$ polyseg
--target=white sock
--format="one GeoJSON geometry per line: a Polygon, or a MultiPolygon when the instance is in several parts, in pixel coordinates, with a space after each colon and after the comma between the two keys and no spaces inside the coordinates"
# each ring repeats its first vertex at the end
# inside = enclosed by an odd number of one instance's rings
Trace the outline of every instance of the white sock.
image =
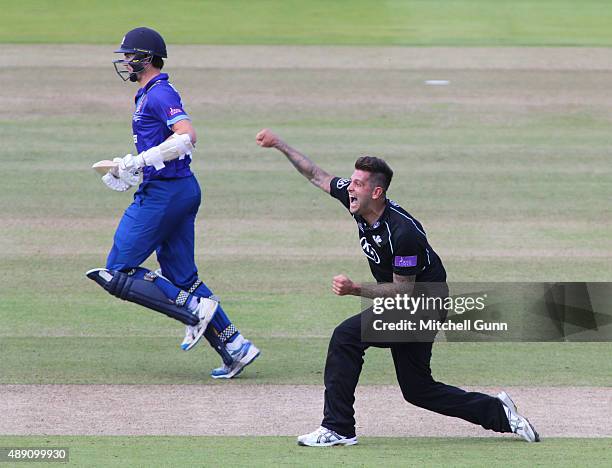
{"type": "Polygon", "coordinates": [[[245,340],[243,336],[239,333],[234,337],[234,338],[232,342],[230,342],[226,343],[226,346],[229,351],[235,351],[237,350],[244,344],[245,340]]]}
{"type": "Polygon", "coordinates": [[[198,309],[199,302],[197,297],[193,296],[192,296],[187,304],[187,308],[191,313],[196,314],[198,309]]]}

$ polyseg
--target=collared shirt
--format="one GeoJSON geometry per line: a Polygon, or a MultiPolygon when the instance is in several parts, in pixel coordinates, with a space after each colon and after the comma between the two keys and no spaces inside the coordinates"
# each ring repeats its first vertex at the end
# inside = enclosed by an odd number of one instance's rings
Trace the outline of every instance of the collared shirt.
{"type": "MultiPolygon", "coordinates": [[[[153,147],[157,146],[167,139],[172,133],[171,126],[180,120],[189,119],[188,114],[184,111],[180,95],[168,80],[168,74],[161,73],[149,81],[144,87],[139,89],[135,97],[135,109],[132,121],[133,136],[138,154],[153,147]]],[[[144,167],[143,181],[162,179],[187,177],[192,175],[190,168],[191,157],[188,155],[183,158],[165,162],[165,167],[158,171],[152,166],[144,167]]]]}
{"type": "MultiPolygon", "coordinates": [[[[425,231],[421,223],[393,201],[387,199],[385,210],[379,219],[371,227],[360,215],[353,215],[358,227],[359,240],[363,253],[367,257],[372,274],[377,282],[393,282],[393,273],[403,276],[415,275],[418,282],[441,282],[446,280],[446,273],[440,258],[429,244],[425,231]]],[[[337,199],[348,209],[350,204],[348,189],[351,180],[335,177],[330,184],[330,195],[337,199]]]]}

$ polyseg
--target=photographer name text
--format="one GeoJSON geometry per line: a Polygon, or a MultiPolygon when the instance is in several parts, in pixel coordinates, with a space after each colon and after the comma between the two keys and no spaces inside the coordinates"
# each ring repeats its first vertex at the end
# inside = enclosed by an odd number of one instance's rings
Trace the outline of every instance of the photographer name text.
{"type": "Polygon", "coordinates": [[[385,322],[383,319],[373,320],[372,326],[374,330],[379,331],[508,331],[508,324],[505,322],[490,322],[482,320],[467,320],[456,322],[442,322],[433,319],[427,320],[420,320],[416,321],[404,319],[396,322],[385,322]]]}

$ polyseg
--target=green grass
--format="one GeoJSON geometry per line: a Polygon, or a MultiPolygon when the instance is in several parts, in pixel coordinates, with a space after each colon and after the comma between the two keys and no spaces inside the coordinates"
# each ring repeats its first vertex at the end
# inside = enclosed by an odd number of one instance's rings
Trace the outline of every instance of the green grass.
{"type": "MultiPolygon", "coordinates": [[[[360,309],[357,298],[336,298],[329,292],[331,277],[342,272],[357,280],[370,280],[369,270],[356,241],[354,223],[339,204],[311,186],[278,153],[256,147],[253,135],[265,125],[276,129],[325,168],[338,175],[349,175],[356,155],[373,154],[384,156],[397,173],[389,194],[423,222],[453,281],[612,281],[611,191],[609,162],[611,105],[608,92],[610,73],[599,71],[540,71],[456,70],[451,72],[452,85],[441,90],[423,86],[429,70],[375,70],[347,74],[345,70],[193,69],[170,70],[201,136],[194,166],[205,192],[197,227],[196,255],[201,275],[221,298],[228,313],[242,331],[262,346],[262,360],[244,375],[246,382],[319,383],[327,341],[335,325],[360,309]]],[[[95,161],[132,150],[129,122],[133,88],[118,81],[109,67],[73,70],[61,67],[44,68],[46,78],[41,85],[38,70],[15,65],[0,69],[0,99],[13,109],[11,119],[0,120],[3,195],[0,199],[0,336],[3,352],[0,381],[13,383],[58,382],[183,382],[202,383],[218,358],[203,346],[191,353],[179,353],[180,327],[164,317],[114,299],[84,277],[86,269],[103,265],[117,221],[132,195],[107,191],[88,167],[95,161]],[[38,99],[28,98],[31,89],[41,90],[38,99]]],[[[609,344],[557,344],[537,345],[438,345],[433,361],[437,377],[458,384],[610,385],[609,344]],[[503,355],[520,364],[502,374],[497,364],[503,355]]],[[[395,381],[386,351],[369,352],[363,383],[395,381]]],[[[196,67],[205,59],[193,57],[196,67]]]]}
{"type": "MultiPolygon", "coordinates": [[[[176,337],[98,337],[0,338],[3,360],[0,366],[0,384],[176,384],[219,385],[218,381],[209,378],[208,374],[211,369],[218,366],[218,357],[204,344],[186,354],[177,347],[181,339],[177,332],[176,337]]],[[[526,384],[540,386],[612,386],[612,364],[607,357],[612,351],[611,343],[486,343],[437,343],[434,348],[431,367],[435,378],[446,383],[461,386],[522,386],[526,384]]],[[[270,338],[249,334],[262,350],[262,356],[234,383],[238,384],[322,384],[328,338],[297,337],[287,338],[270,338]]],[[[367,351],[360,385],[397,383],[389,350],[372,348],[367,351]]],[[[122,320],[121,327],[130,329],[122,320]]]]}
{"type": "MultiPolygon", "coordinates": [[[[564,438],[545,439],[539,444],[528,444],[511,437],[487,438],[386,438],[364,437],[357,446],[339,448],[317,449],[296,446],[294,437],[74,437],[66,436],[26,437],[0,436],[0,447],[68,447],[70,460],[67,466],[145,466],[149,467],[182,466],[220,466],[228,464],[235,466],[363,466],[448,466],[487,467],[497,464],[510,467],[539,466],[557,466],[562,467],[583,466],[608,467],[611,461],[609,450],[612,440],[608,438],[594,439],[564,438]]],[[[19,466],[31,466],[19,462],[19,466]]]]}
{"type": "Polygon", "coordinates": [[[612,6],[606,0],[517,0],[505,3],[486,0],[389,0],[385,1],[365,0],[206,0],[181,0],[170,3],[158,0],[125,2],[114,0],[59,0],[51,2],[40,0],[26,0],[19,2],[2,1],[0,23],[0,43],[65,43],[114,44],[119,42],[123,33],[136,26],[148,25],[161,31],[170,44],[272,44],[409,45],[462,45],[477,46],[548,45],[609,46],[612,42],[612,6]]]}
{"type": "MultiPolygon", "coordinates": [[[[397,172],[390,195],[422,220],[454,281],[612,281],[611,193],[609,160],[611,111],[609,71],[572,68],[570,51],[567,71],[489,69],[461,70],[376,70],[359,63],[360,70],[312,69],[269,69],[209,68],[199,51],[192,56],[194,68],[170,69],[200,135],[199,150],[194,165],[206,193],[198,222],[196,255],[202,276],[219,295],[235,323],[263,349],[262,358],[233,384],[320,384],[328,337],[336,324],[359,309],[359,300],[334,298],[329,291],[330,278],[341,271],[358,280],[370,277],[356,242],[354,224],[337,204],[312,188],[276,153],[255,148],[252,137],[260,127],[272,126],[332,173],[347,175],[357,154],[383,155],[397,172]],[[451,79],[452,87],[426,88],[422,82],[436,75],[451,79]]],[[[178,350],[181,328],[165,318],[111,298],[82,275],[86,269],[103,264],[117,220],[131,197],[106,191],[88,167],[93,162],[132,150],[129,124],[133,88],[120,83],[109,68],[7,65],[0,69],[0,99],[6,111],[0,123],[0,159],[3,163],[0,225],[0,384],[211,384],[208,372],[219,360],[204,344],[187,354],[178,350]]],[[[124,32],[143,23],[162,31],[172,50],[182,44],[382,45],[401,46],[612,46],[612,6],[606,1],[539,0],[504,2],[481,0],[400,1],[132,1],[0,1],[0,44],[117,44],[124,32]]],[[[317,451],[296,447],[294,437],[142,437],[0,436],[0,446],[67,446],[74,466],[381,466],[610,466],[610,439],[546,439],[536,446],[510,438],[361,438],[359,447],[317,451]]],[[[611,343],[437,343],[431,366],[437,379],[460,386],[612,386],[611,343]]],[[[391,384],[396,380],[388,350],[370,349],[367,356],[361,384],[391,384]]],[[[82,60],[77,49],[67,49],[78,65],[82,60]]],[[[26,59],[36,48],[18,50],[26,59]]]]}

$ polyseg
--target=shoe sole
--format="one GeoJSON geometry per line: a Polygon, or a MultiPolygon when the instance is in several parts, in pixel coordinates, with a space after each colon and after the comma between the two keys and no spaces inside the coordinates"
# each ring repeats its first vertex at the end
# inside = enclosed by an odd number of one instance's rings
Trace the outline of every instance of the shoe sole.
{"type": "Polygon", "coordinates": [[[518,410],[516,405],[510,397],[504,390],[497,395],[497,397],[506,407],[510,408],[513,412],[518,413],[518,410]]]}
{"type": "Polygon", "coordinates": [[[533,434],[533,441],[527,441],[530,442],[534,442],[536,443],[541,441],[539,434],[535,429],[534,427],[527,418],[523,417],[527,423],[527,424],[529,428],[533,434]]]}
{"type": "Polygon", "coordinates": [[[260,350],[253,345],[251,345],[247,353],[239,362],[241,367],[237,367],[236,370],[224,375],[210,375],[214,379],[230,379],[239,375],[244,369],[246,367],[257,359],[261,354],[260,350]]]}
{"type": "Polygon", "coordinates": [[[503,404],[520,417],[526,421],[529,429],[533,435],[533,440],[530,440],[523,437],[527,442],[540,442],[540,437],[538,433],[528,419],[518,413],[518,409],[516,405],[510,397],[505,391],[501,391],[497,397],[503,404]]]}
{"type": "Polygon", "coordinates": [[[204,317],[199,320],[201,325],[199,329],[197,334],[195,335],[194,339],[189,345],[185,347],[181,346],[182,351],[188,351],[198,344],[198,343],[202,337],[219,306],[218,301],[217,304],[213,310],[204,317]]]}
{"type": "Polygon", "coordinates": [[[358,444],[357,438],[350,439],[346,439],[339,441],[332,442],[326,443],[321,443],[309,444],[299,440],[297,442],[299,446],[312,447],[320,447],[343,446],[349,446],[358,444]]]}
{"type": "Polygon", "coordinates": [[[200,327],[198,333],[194,336],[194,340],[188,345],[183,347],[182,345],[181,348],[184,351],[188,351],[197,345],[204,333],[208,324],[205,325],[207,326],[204,326],[200,327]]]}

